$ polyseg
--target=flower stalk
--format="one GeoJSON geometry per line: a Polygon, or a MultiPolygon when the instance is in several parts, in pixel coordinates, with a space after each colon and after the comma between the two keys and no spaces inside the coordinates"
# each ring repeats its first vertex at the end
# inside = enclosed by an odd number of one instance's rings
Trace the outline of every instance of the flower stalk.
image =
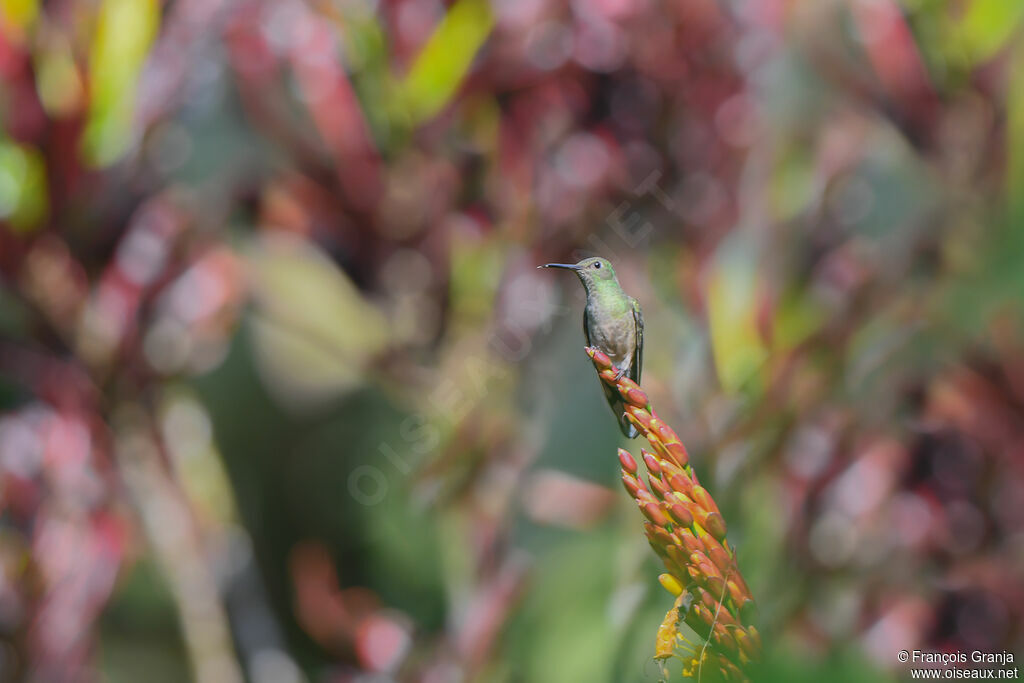
{"type": "Polygon", "coordinates": [[[619,449],[623,485],[645,517],[644,530],[650,545],[662,560],[667,571],[658,580],[677,599],[657,632],[655,657],[661,661],[675,656],[684,660],[684,676],[702,677],[712,665],[726,681],[746,681],[746,667],[760,656],[761,638],[753,622],[757,610],[749,589],[737,565],[736,554],[726,539],[727,524],[709,492],[701,486],[682,442],[670,426],[658,418],[645,392],[633,381],[617,372],[607,355],[592,346],[586,349],[602,381],[622,396],[627,419],[645,436],[652,450],[641,449],[647,478],[641,478],[637,461],[627,450],[619,449]],[[686,623],[705,642],[693,647],[679,631],[679,623],[686,623]]]}

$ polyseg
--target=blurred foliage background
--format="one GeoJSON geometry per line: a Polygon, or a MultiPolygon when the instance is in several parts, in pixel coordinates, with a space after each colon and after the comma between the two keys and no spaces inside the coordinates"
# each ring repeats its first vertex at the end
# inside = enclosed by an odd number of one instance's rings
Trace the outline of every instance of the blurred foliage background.
{"type": "Polygon", "coordinates": [[[1024,651],[1024,38],[1024,3],[1008,0],[490,0],[1,0],[0,10],[0,681],[658,681],[664,674],[652,659],[655,629],[671,603],[629,497],[620,490],[614,448],[621,439],[582,348],[580,286],[534,266],[594,254],[613,260],[625,289],[643,304],[648,328],[644,389],[686,442],[698,473],[721,507],[761,613],[766,656],[759,680],[873,681],[906,676],[898,649],[1024,651]]]}

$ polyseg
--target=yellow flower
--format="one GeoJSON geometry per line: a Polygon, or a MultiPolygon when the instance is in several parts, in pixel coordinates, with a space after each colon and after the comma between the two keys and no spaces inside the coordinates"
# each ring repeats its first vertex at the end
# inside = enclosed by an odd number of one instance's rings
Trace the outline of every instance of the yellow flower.
{"type": "Polygon", "coordinates": [[[701,670],[703,662],[708,658],[706,652],[703,648],[700,652],[699,656],[695,655],[684,659],[682,674],[684,678],[693,678],[698,676],[701,670]]]}

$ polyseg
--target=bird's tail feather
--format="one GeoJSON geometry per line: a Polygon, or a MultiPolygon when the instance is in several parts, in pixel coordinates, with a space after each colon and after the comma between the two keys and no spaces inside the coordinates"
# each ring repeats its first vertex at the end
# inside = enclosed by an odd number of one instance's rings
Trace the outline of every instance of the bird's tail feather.
{"type": "Polygon", "coordinates": [[[617,416],[620,428],[623,434],[628,438],[632,439],[637,437],[638,432],[634,425],[628,420],[625,414],[625,406],[623,402],[619,401],[612,405],[613,410],[617,416]]]}
{"type": "Polygon", "coordinates": [[[625,406],[621,398],[616,391],[612,389],[603,382],[601,382],[601,386],[607,401],[613,412],[619,424],[620,429],[625,436],[630,439],[635,438],[638,434],[637,430],[628,420],[625,415],[625,406]]]}
{"type": "Polygon", "coordinates": [[[620,404],[616,409],[619,413],[619,421],[621,430],[626,437],[632,439],[638,437],[638,432],[635,426],[626,418],[624,410],[624,405],[620,404]]]}

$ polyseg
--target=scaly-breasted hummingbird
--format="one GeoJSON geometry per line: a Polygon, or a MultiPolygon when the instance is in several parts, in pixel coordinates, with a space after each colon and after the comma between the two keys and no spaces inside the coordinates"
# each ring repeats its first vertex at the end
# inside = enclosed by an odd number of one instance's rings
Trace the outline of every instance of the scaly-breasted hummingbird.
{"type": "MultiPolygon", "coordinates": [[[[583,330],[588,346],[595,346],[609,357],[621,376],[626,375],[636,383],[640,382],[643,357],[643,337],[644,323],[641,309],[637,301],[624,292],[609,261],[598,256],[582,260],[576,264],[546,264],[537,268],[560,268],[574,271],[585,288],[587,299],[583,317],[583,330]]],[[[636,438],[637,429],[626,419],[622,399],[614,389],[601,382],[606,399],[618,420],[621,431],[629,438],[636,438]]]]}

